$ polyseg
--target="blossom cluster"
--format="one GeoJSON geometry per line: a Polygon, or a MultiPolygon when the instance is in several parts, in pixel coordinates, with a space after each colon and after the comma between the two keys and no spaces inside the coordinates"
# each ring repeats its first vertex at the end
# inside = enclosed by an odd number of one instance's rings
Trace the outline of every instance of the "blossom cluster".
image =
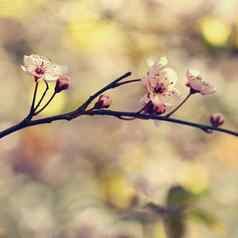
{"type": "Polygon", "coordinates": [[[44,80],[48,82],[56,82],[55,87],[55,92],[58,93],[68,88],[70,84],[70,78],[67,74],[67,67],[52,63],[52,61],[45,57],[33,54],[29,56],[24,56],[24,65],[21,66],[22,70],[28,73],[33,76],[36,82],[40,80],[44,80]]]}
{"type": "MultiPolygon", "coordinates": [[[[176,71],[172,68],[167,66],[168,64],[168,59],[165,57],[161,57],[158,62],[155,62],[149,70],[146,75],[142,80],[144,85],[145,91],[145,95],[142,100],[144,104],[144,111],[150,113],[164,114],[176,104],[180,97],[179,93],[175,86],[178,79],[176,71]]],[[[190,69],[187,71],[185,84],[190,90],[189,94],[199,93],[202,95],[209,95],[215,93],[215,88],[210,84],[204,80],[202,78],[199,71],[190,69]]]]}
{"type": "MultiPolygon", "coordinates": [[[[178,79],[177,72],[172,68],[168,66],[168,61],[167,57],[162,57],[150,67],[146,75],[140,79],[144,88],[145,93],[142,99],[143,108],[139,111],[148,114],[153,114],[169,116],[176,112],[190,96],[194,94],[209,95],[215,93],[215,88],[209,83],[202,78],[199,71],[192,69],[188,69],[185,78],[185,84],[189,89],[188,95],[182,102],[178,103],[181,95],[176,87],[176,83],[178,79]]],[[[60,92],[69,88],[71,80],[66,68],[67,67],[52,63],[52,61],[45,57],[33,54],[29,56],[24,56],[24,65],[21,66],[22,70],[32,75],[36,82],[43,80],[46,82],[55,82],[55,94],[60,92]]],[[[112,98],[106,94],[101,94],[91,110],[103,109],[109,108],[112,103],[112,98]]],[[[224,123],[224,117],[220,114],[213,114],[210,118],[210,122],[213,127],[217,127],[224,123]]]]}

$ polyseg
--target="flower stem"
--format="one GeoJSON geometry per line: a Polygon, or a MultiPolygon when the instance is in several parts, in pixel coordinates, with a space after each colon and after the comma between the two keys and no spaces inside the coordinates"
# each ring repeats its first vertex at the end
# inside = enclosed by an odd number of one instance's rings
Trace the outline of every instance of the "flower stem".
{"type": "Polygon", "coordinates": [[[120,86],[122,84],[120,84],[122,80],[131,76],[131,72],[127,72],[115,80],[108,84],[104,87],[101,89],[97,91],[86,100],[81,106],[76,109],[76,112],[84,111],[91,103],[91,102],[99,96],[106,91],[107,91],[120,86]]]}
{"type": "Polygon", "coordinates": [[[199,129],[205,131],[205,132],[209,131],[220,132],[224,133],[238,137],[238,132],[223,128],[217,127],[213,127],[207,124],[202,124],[190,121],[178,119],[176,118],[157,115],[139,113],[135,112],[116,111],[106,110],[94,110],[90,111],[73,111],[66,113],[48,117],[38,119],[34,120],[24,120],[19,123],[4,130],[0,131],[0,139],[10,134],[12,134],[25,128],[34,126],[41,125],[63,120],[70,121],[74,119],[79,118],[82,116],[103,116],[114,117],[119,119],[127,117],[132,117],[142,120],[153,120],[164,121],[169,123],[181,125],[199,129]]]}
{"type": "Polygon", "coordinates": [[[44,80],[45,84],[46,84],[46,88],[39,101],[35,107],[34,110],[35,111],[38,109],[44,98],[49,88],[49,86],[47,82],[47,81],[44,80]]]}
{"type": "MultiPolygon", "coordinates": [[[[171,112],[166,116],[159,115],[153,114],[143,113],[143,107],[140,111],[134,112],[121,111],[103,110],[95,110],[91,109],[87,110],[87,108],[92,102],[96,98],[106,91],[113,89],[131,82],[137,82],[137,80],[128,80],[123,82],[121,81],[131,75],[130,71],[105,86],[101,89],[97,91],[93,94],[81,105],[74,110],[66,113],[56,115],[32,120],[33,117],[38,114],[46,108],[55,97],[56,93],[54,93],[45,105],[35,113],[34,109],[28,116],[20,122],[10,127],[0,131],[0,139],[4,137],[26,128],[34,126],[41,125],[63,120],[70,121],[74,119],[78,118],[82,116],[105,116],[112,117],[124,120],[138,119],[141,120],[151,120],[164,121],[170,123],[186,126],[197,129],[202,130],[206,132],[210,132],[214,131],[224,133],[238,137],[238,131],[235,131],[223,128],[218,127],[214,127],[209,124],[202,124],[190,121],[169,117],[178,110],[188,99],[193,93],[189,93],[185,99],[171,112]]],[[[36,82],[32,105],[33,104],[34,107],[38,84],[36,82]]]]}
{"type": "Polygon", "coordinates": [[[176,107],[170,112],[166,115],[165,116],[165,117],[169,117],[176,112],[183,106],[193,93],[190,92],[178,105],[177,107],[176,107]]]}
{"type": "Polygon", "coordinates": [[[129,80],[117,83],[115,86],[118,87],[122,85],[136,82],[140,82],[142,80],[140,79],[132,79],[134,80],[129,80]]]}
{"type": "Polygon", "coordinates": [[[35,102],[38,89],[38,86],[39,84],[37,80],[35,83],[34,93],[33,94],[32,102],[29,114],[28,114],[27,118],[31,118],[33,115],[34,114],[35,102]]]}
{"type": "Polygon", "coordinates": [[[45,109],[51,102],[54,98],[56,94],[56,92],[53,93],[53,94],[45,105],[40,109],[33,114],[36,115],[37,115],[45,109]]]}

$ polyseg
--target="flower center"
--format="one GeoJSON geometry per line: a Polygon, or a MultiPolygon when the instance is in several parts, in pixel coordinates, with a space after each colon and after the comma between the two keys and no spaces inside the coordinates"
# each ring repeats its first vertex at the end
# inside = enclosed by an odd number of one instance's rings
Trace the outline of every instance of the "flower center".
{"type": "Polygon", "coordinates": [[[164,84],[162,83],[157,83],[156,87],[154,89],[155,94],[156,93],[160,93],[161,94],[165,92],[166,90],[166,88],[164,84]]]}
{"type": "Polygon", "coordinates": [[[35,73],[39,75],[43,75],[45,72],[45,71],[42,67],[38,67],[35,69],[35,73]]]}

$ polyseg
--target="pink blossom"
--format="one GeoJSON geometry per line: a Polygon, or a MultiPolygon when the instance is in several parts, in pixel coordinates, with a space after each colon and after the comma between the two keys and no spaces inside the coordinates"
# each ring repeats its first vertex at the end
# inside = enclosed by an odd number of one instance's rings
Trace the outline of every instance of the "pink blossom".
{"type": "Polygon", "coordinates": [[[154,105],[154,109],[158,108],[154,112],[161,114],[166,112],[168,106],[172,106],[174,102],[171,101],[175,99],[177,100],[178,98],[178,92],[175,88],[175,84],[177,80],[177,73],[171,68],[166,66],[168,62],[167,58],[165,57],[161,57],[159,61],[153,64],[147,73],[147,75],[143,78],[143,82],[146,92],[146,94],[142,100],[143,100],[144,104],[146,104],[150,102],[154,105]]]}
{"type": "Polygon", "coordinates": [[[224,116],[220,113],[215,113],[211,115],[210,118],[210,122],[213,127],[217,127],[221,126],[224,122],[224,116]]]}
{"type": "Polygon", "coordinates": [[[112,100],[110,96],[108,95],[102,94],[104,95],[100,95],[97,102],[95,104],[95,108],[99,109],[102,108],[107,108],[111,106],[112,102],[112,100]]]}
{"type": "Polygon", "coordinates": [[[60,75],[56,82],[55,88],[55,92],[58,93],[69,88],[70,84],[70,77],[67,75],[60,75]]]}
{"type": "Polygon", "coordinates": [[[56,81],[59,77],[61,75],[65,74],[67,70],[66,71],[66,67],[55,64],[52,63],[48,58],[41,56],[33,54],[29,56],[24,55],[24,65],[21,66],[22,70],[30,74],[37,80],[44,79],[42,80],[51,81],[56,81]]]}
{"type": "Polygon", "coordinates": [[[202,95],[209,95],[215,93],[215,88],[209,83],[202,79],[202,78],[199,71],[190,69],[187,72],[187,81],[186,86],[190,88],[192,94],[193,93],[199,93],[202,95]]]}
{"type": "Polygon", "coordinates": [[[161,103],[157,105],[154,105],[154,110],[156,113],[160,115],[160,114],[164,114],[167,110],[167,108],[166,104],[162,103],[161,103]]]}
{"type": "Polygon", "coordinates": [[[169,105],[163,102],[157,97],[150,97],[146,96],[142,99],[145,101],[143,101],[145,106],[144,107],[144,111],[147,113],[151,114],[155,113],[160,115],[161,114],[165,113],[166,112],[169,105]]]}

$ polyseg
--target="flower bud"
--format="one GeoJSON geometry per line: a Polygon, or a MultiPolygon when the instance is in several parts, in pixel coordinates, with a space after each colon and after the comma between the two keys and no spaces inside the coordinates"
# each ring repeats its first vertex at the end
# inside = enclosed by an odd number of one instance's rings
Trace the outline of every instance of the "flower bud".
{"type": "Polygon", "coordinates": [[[154,113],[154,106],[152,102],[150,101],[146,103],[143,109],[144,112],[147,113],[151,114],[154,113]]]}
{"type": "Polygon", "coordinates": [[[221,126],[224,122],[224,116],[220,113],[215,113],[211,115],[210,118],[210,122],[213,127],[217,127],[221,126]]]}
{"type": "Polygon", "coordinates": [[[160,115],[160,114],[164,114],[166,112],[167,108],[165,104],[162,103],[158,105],[154,105],[154,110],[156,113],[160,115]]]}
{"type": "Polygon", "coordinates": [[[144,112],[151,114],[160,114],[158,115],[165,113],[167,109],[165,104],[162,103],[158,104],[153,104],[152,101],[150,101],[145,105],[144,110],[144,112]]]}
{"type": "Polygon", "coordinates": [[[99,96],[98,100],[95,104],[95,108],[99,109],[104,108],[109,108],[111,106],[112,100],[110,96],[106,95],[103,95],[99,96]]]}
{"type": "Polygon", "coordinates": [[[55,92],[58,93],[69,88],[70,82],[70,77],[67,75],[63,75],[59,76],[59,77],[56,82],[55,88],[55,92]]]}
{"type": "Polygon", "coordinates": [[[190,68],[187,72],[186,76],[187,78],[186,86],[190,88],[190,94],[200,93],[202,95],[209,95],[214,94],[216,90],[215,89],[213,86],[202,78],[199,71],[191,69],[190,68]]]}

